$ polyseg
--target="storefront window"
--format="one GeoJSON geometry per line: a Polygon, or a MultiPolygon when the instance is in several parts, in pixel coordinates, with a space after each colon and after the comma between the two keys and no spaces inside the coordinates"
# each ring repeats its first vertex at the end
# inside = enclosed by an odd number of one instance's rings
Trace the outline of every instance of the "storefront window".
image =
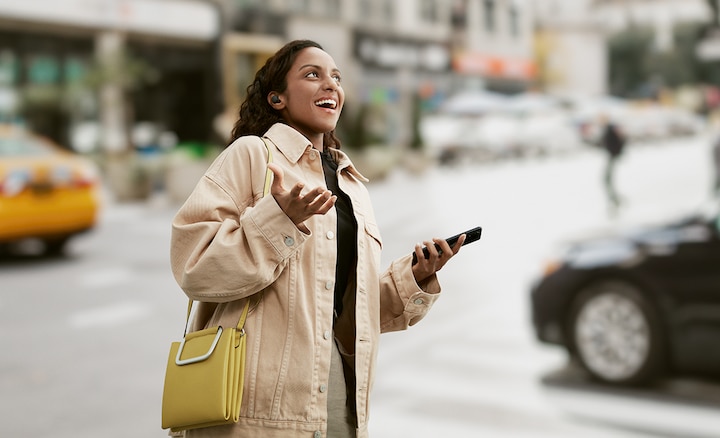
{"type": "Polygon", "coordinates": [[[511,36],[516,37],[520,36],[520,31],[519,14],[518,7],[513,5],[514,6],[510,6],[509,13],[509,21],[511,36]]]}
{"type": "Polygon", "coordinates": [[[372,0],[360,0],[358,4],[358,16],[369,18],[374,16],[374,8],[372,0]]]}
{"type": "Polygon", "coordinates": [[[433,23],[439,21],[438,10],[438,6],[435,0],[421,0],[421,9],[420,11],[421,17],[424,22],[433,23]]]}
{"type": "Polygon", "coordinates": [[[495,0],[484,0],[483,14],[484,16],[485,30],[489,33],[494,33],[496,28],[495,15],[495,0]]]}
{"type": "Polygon", "coordinates": [[[244,98],[246,89],[254,80],[255,71],[259,68],[255,54],[242,53],[237,55],[236,60],[236,75],[235,79],[242,96],[244,98]]]}
{"type": "Polygon", "coordinates": [[[323,12],[327,18],[340,18],[340,4],[339,0],[325,0],[324,5],[323,12]]]}
{"type": "Polygon", "coordinates": [[[86,72],[86,66],[82,59],[76,58],[70,58],[66,60],[64,66],[64,79],[67,84],[77,84],[81,82],[85,76],[86,72]]]}
{"type": "Polygon", "coordinates": [[[28,68],[28,76],[30,84],[54,84],[58,82],[60,74],[60,69],[57,60],[51,56],[40,55],[31,58],[28,68]]]}
{"type": "Polygon", "coordinates": [[[292,0],[292,11],[294,12],[298,12],[304,14],[308,14],[310,11],[310,1],[308,0],[292,0]]]}
{"type": "Polygon", "coordinates": [[[383,19],[386,24],[392,24],[394,21],[395,11],[394,4],[395,6],[394,0],[385,0],[383,4],[383,19]]]}
{"type": "Polygon", "coordinates": [[[16,56],[10,50],[5,50],[0,53],[0,85],[13,85],[17,83],[19,66],[16,56]]]}
{"type": "Polygon", "coordinates": [[[468,7],[467,0],[455,0],[452,7],[451,18],[451,22],[454,27],[458,29],[465,29],[467,24],[467,20],[466,16],[468,7]]]}

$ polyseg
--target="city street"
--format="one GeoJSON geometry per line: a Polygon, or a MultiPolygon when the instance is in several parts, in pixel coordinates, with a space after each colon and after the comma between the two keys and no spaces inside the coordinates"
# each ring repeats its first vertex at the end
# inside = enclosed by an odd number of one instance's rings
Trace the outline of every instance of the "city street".
{"type": "MultiPolygon", "coordinates": [[[[675,379],[668,383],[666,392],[625,392],[602,389],[573,378],[564,351],[537,343],[530,325],[528,292],[544,261],[564,239],[602,230],[664,221],[693,211],[709,198],[712,174],[709,136],[631,146],[617,168],[618,189],[627,203],[616,217],[609,216],[602,185],[605,156],[590,147],[572,155],[488,164],[466,163],[453,167],[433,168],[418,176],[397,170],[386,179],[368,184],[384,241],[383,265],[412,250],[414,243],[434,237],[446,237],[478,225],[484,227],[482,240],[466,247],[439,274],[444,293],[428,316],[408,331],[383,335],[371,404],[370,431],[373,438],[424,437],[614,437],[717,437],[720,430],[720,383],[675,379]]],[[[176,207],[156,198],[145,204],[106,204],[98,229],[71,242],[68,257],[57,259],[30,256],[0,258],[0,437],[34,438],[161,437],[167,433],[160,429],[160,405],[168,347],[182,336],[187,301],[172,277],[169,266],[170,223],[176,207]]]]}

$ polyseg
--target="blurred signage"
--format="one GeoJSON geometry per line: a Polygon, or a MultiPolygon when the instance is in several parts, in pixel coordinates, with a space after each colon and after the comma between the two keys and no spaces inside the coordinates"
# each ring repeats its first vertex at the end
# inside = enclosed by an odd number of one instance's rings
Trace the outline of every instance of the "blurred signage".
{"type": "Polygon", "coordinates": [[[477,74],[488,77],[494,77],[523,80],[531,80],[535,78],[536,74],[536,65],[530,60],[515,58],[506,58],[498,56],[487,55],[470,51],[469,53],[460,53],[453,58],[453,68],[456,72],[464,74],[477,74]]]}
{"type": "Polygon", "coordinates": [[[450,50],[445,44],[436,42],[428,42],[405,39],[388,38],[360,33],[355,33],[355,56],[364,64],[391,69],[403,67],[433,71],[447,71],[450,67],[450,50]]]}
{"type": "Polygon", "coordinates": [[[24,21],[55,24],[96,29],[115,29],[152,35],[160,35],[188,39],[211,40],[219,34],[219,20],[217,10],[208,2],[188,0],[34,0],[30,1],[0,0],[0,17],[24,21]]]}

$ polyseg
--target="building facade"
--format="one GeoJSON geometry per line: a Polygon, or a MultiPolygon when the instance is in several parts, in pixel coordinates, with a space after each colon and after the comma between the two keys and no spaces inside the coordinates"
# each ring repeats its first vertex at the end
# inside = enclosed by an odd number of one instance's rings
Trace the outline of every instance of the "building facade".
{"type": "Polygon", "coordinates": [[[207,138],[207,127],[220,106],[216,93],[220,71],[216,60],[219,12],[212,3],[186,0],[35,0],[31,2],[0,0],[0,121],[22,121],[33,130],[69,147],[86,152],[98,150],[121,153],[133,146],[132,131],[134,122],[152,123],[159,130],[167,131],[184,140],[203,140],[207,138]]]}
{"type": "Polygon", "coordinates": [[[606,43],[608,28],[594,13],[592,7],[592,0],[578,0],[570,2],[562,0],[536,0],[533,4],[535,20],[535,55],[538,65],[538,83],[542,90],[551,94],[591,96],[606,94],[608,85],[608,61],[606,43]]]}
{"type": "Polygon", "coordinates": [[[225,99],[228,117],[232,116],[254,72],[265,59],[284,42],[293,39],[311,39],[320,43],[334,58],[343,72],[343,84],[347,97],[341,125],[344,136],[351,145],[361,147],[371,142],[401,146],[417,143],[412,119],[420,111],[432,110],[450,95],[479,88],[508,92],[519,92],[531,88],[536,75],[532,57],[532,12],[521,1],[501,0],[247,0],[227,3],[232,10],[225,35],[225,99]],[[352,135],[363,131],[362,139],[352,135]]]}
{"type": "Polygon", "coordinates": [[[607,41],[614,34],[633,26],[649,27],[653,29],[653,49],[660,52],[673,50],[674,44],[673,30],[676,24],[684,22],[708,22],[713,19],[706,0],[534,0],[532,3],[536,29],[536,59],[538,66],[538,83],[544,90],[554,94],[573,95],[602,95],[608,93],[609,67],[607,41]]]}
{"type": "Polygon", "coordinates": [[[533,10],[528,1],[514,0],[457,0],[453,6],[453,21],[455,29],[454,48],[454,71],[464,79],[466,87],[487,89],[493,91],[513,93],[524,91],[533,86],[537,75],[537,67],[534,60],[533,45],[533,33],[534,23],[533,10]]]}
{"type": "Polygon", "coordinates": [[[413,120],[419,112],[432,110],[450,95],[480,88],[512,93],[531,89],[537,76],[532,57],[532,10],[521,0],[36,0],[29,2],[0,0],[0,118],[22,117],[34,129],[81,150],[123,150],[134,142],[128,124],[147,121],[175,134],[179,141],[226,141],[234,117],[255,72],[271,54],[291,39],[315,39],[333,56],[342,70],[347,102],[339,128],[348,144],[359,147],[373,143],[405,146],[416,142],[413,120]],[[82,134],[94,119],[99,127],[97,142],[82,134]]]}

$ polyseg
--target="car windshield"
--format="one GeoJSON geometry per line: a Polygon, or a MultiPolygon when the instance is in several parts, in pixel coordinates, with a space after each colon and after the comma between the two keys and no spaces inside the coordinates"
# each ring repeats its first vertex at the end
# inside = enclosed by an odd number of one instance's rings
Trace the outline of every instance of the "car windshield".
{"type": "Polygon", "coordinates": [[[52,150],[46,145],[30,138],[19,136],[10,136],[8,137],[0,137],[0,157],[40,156],[52,154],[52,150]]]}
{"type": "Polygon", "coordinates": [[[701,205],[698,211],[700,217],[705,221],[709,223],[713,223],[718,231],[720,231],[720,199],[715,198],[711,200],[706,202],[701,205]]]}
{"type": "Polygon", "coordinates": [[[720,213],[720,199],[713,199],[703,203],[699,208],[698,212],[701,217],[706,220],[711,221],[717,218],[720,213]]]}

